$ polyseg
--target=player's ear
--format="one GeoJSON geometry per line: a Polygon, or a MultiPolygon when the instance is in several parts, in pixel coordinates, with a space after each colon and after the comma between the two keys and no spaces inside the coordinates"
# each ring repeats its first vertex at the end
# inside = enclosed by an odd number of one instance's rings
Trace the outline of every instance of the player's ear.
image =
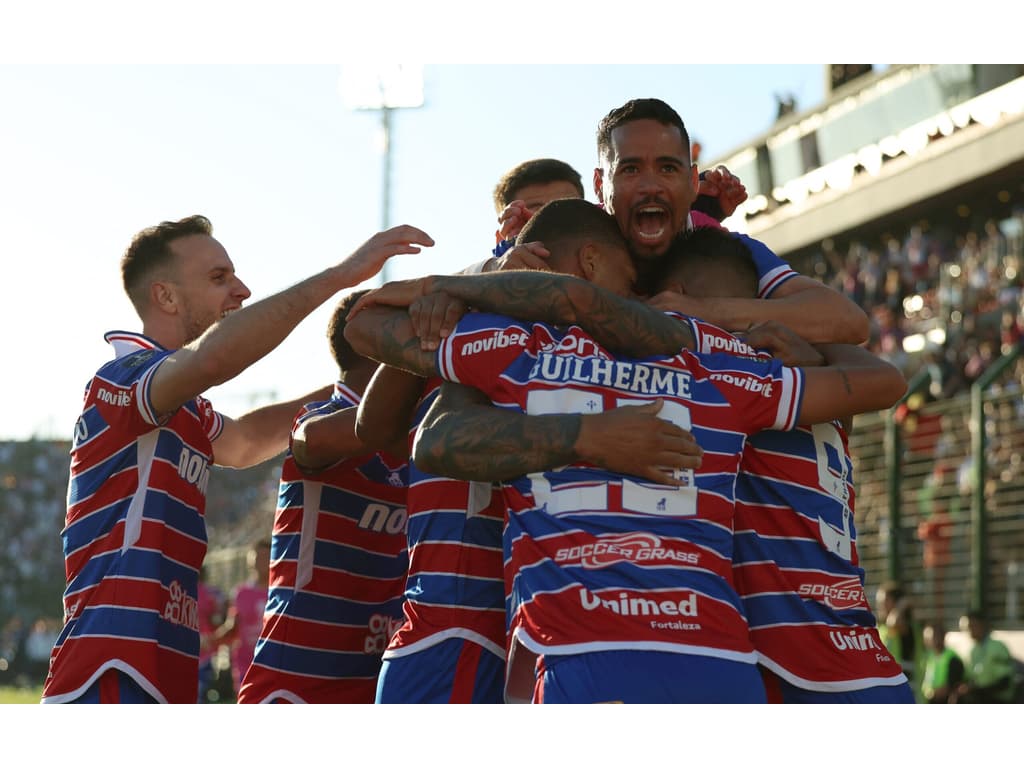
{"type": "Polygon", "coordinates": [[[178,298],[174,283],[167,281],[154,281],[150,286],[150,301],[153,306],[163,312],[173,314],[177,312],[178,298]]]}
{"type": "Polygon", "coordinates": [[[593,181],[593,185],[595,194],[599,203],[604,204],[603,187],[603,169],[599,167],[594,168],[593,181]]]}
{"type": "Polygon", "coordinates": [[[592,242],[587,241],[580,244],[576,252],[576,256],[579,275],[589,282],[595,282],[596,276],[599,272],[601,264],[601,256],[599,248],[592,242]]]}

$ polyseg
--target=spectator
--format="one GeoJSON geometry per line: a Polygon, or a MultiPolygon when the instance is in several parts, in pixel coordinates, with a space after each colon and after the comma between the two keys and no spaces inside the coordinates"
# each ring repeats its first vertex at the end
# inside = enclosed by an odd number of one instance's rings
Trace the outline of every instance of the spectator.
{"type": "Polygon", "coordinates": [[[988,622],[980,611],[971,611],[960,618],[960,629],[967,632],[973,641],[968,655],[965,681],[958,686],[955,693],[956,703],[1013,703],[1015,694],[1014,662],[1006,645],[991,636],[988,622]]]}
{"type": "Polygon", "coordinates": [[[256,644],[259,638],[268,595],[271,543],[270,538],[264,538],[254,544],[248,553],[247,562],[251,576],[249,580],[236,588],[232,595],[226,620],[214,635],[214,645],[230,645],[231,666],[233,687],[236,694],[240,690],[241,682],[253,658],[256,644]]]}
{"type": "Polygon", "coordinates": [[[926,649],[922,679],[922,695],[925,703],[955,703],[954,693],[963,681],[964,675],[964,664],[955,651],[945,645],[945,630],[938,624],[929,621],[924,627],[922,632],[923,642],[926,649]]]}
{"type": "Polygon", "coordinates": [[[206,564],[201,567],[197,605],[200,639],[198,703],[208,702],[215,675],[213,661],[216,649],[214,638],[215,633],[225,620],[225,597],[217,587],[209,583],[206,564]]]}

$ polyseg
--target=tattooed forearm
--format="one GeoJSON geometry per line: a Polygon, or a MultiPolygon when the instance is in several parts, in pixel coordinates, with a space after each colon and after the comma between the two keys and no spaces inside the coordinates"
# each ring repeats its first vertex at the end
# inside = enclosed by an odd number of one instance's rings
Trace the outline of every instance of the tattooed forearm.
{"type": "Polygon", "coordinates": [[[384,307],[374,307],[361,312],[346,324],[345,337],[358,354],[421,376],[437,375],[435,352],[421,350],[419,339],[415,334],[407,312],[403,309],[384,307]]]}
{"type": "Polygon", "coordinates": [[[522,320],[534,320],[556,325],[577,324],[610,352],[638,357],[662,354],[674,354],[684,347],[693,349],[693,339],[687,326],[640,302],[622,297],[579,278],[537,271],[523,270],[467,276],[437,277],[430,288],[435,291],[444,291],[481,310],[503,314],[522,320]]]}
{"type": "Polygon", "coordinates": [[[464,480],[495,481],[507,480],[537,471],[570,463],[577,459],[574,448],[580,429],[581,415],[573,414],[528,417],[521,413],[507,412],[488,406],[475,405],[441,413],[420,428],[414,443],[413,459],[419,468],[438,475],[464,480]]]}

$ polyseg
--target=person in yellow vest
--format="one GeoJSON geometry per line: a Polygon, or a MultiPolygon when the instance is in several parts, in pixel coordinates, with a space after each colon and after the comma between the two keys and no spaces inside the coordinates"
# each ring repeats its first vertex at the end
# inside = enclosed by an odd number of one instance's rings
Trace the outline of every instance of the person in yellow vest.
{"type": "Polygon", "coordinates": [[[909,681],[917,702],[923,702],[924,698],[921,689],[922,672],[924,659],[924,647],[920,625],[915,621],[909,598],[897,582],[887,581],[880,586],[876,593],[876,612],[879,634],[888,651],[899,661],[909,681]]]}
{"type": "Polygon", "coordinates": [[[926,703],[954,703],[954,693],[964,680],[964,663],[955,651],[945,645],[945,630],[933,621],[923,625],[922,636],[925,651],[921,687],[922,696],[926,703]]]}
{"type": "Polygon", "coordinates": [[[1013,703],[1015,694],[1014,661],[1006,645],[990,635],[988,622],[980,611],[972,611],[960,618],[960,629],[968,633],[973,641],[966,664],[966,679],[956,690],[956,703],[1013,703]]]}

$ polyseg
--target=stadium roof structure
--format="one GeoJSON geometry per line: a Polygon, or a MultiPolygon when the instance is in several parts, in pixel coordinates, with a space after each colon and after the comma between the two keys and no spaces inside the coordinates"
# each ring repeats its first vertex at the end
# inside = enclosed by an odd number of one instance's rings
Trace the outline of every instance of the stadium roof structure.
{"type": "Polygon", "coordinates": [[[1020,65],[943,65],[901,65],[850,82],[832,92],[826,102],[816,108],[781,118],[773,129],[714,163],[726,165],[744,181],[750,197],[725,224],[732,229],[755,235],[783,256],[859,226],[896,215],[909,215],[915,206],[955,194],[968,194],[972,186],[1005,182],[1013,186],[1024,176],[1024,68],[1020,65]]]}

